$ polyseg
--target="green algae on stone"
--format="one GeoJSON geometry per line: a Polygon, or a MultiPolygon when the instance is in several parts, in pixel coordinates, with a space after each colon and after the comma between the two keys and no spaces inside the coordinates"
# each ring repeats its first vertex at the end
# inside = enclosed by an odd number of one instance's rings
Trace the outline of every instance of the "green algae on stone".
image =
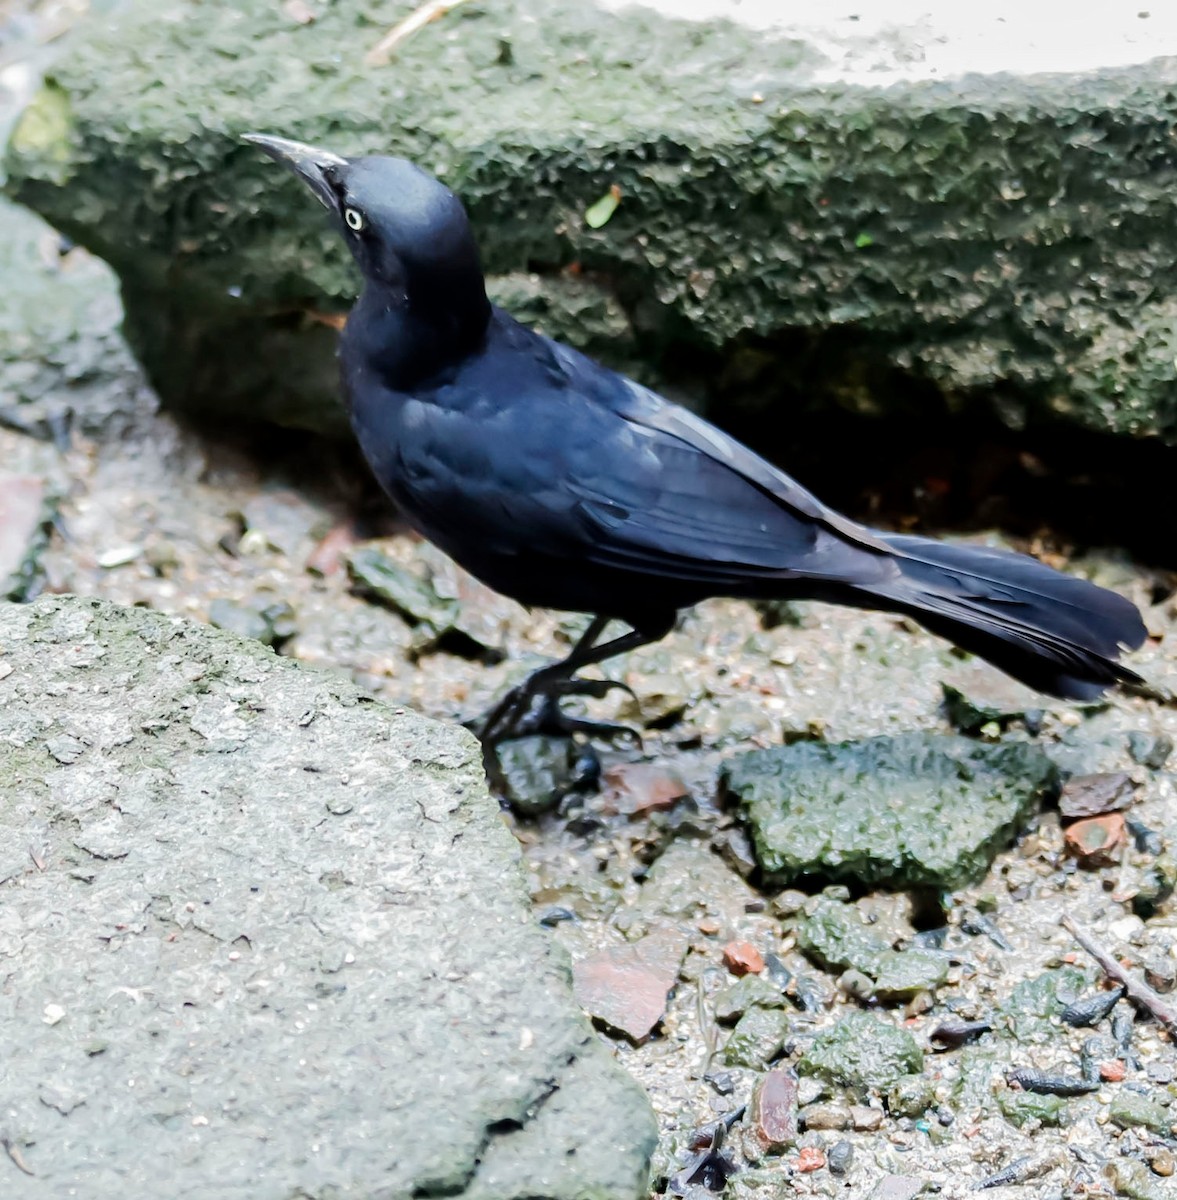
{"type": "Polygon", "coordinates": [[[736,1024],[724,1048],[724,1059],[727,1065],[761,1069],[773,1060],[779,1053],[789,1032],[790,1019],[787,1013],[778,1009],[754,1007],[748,1009],[736,1024]]]}
{"type": "Polygon", "coordinates": [[[787,1002],[781,989],[765,976],[749,974],[728,985],[716,994],[713,1004],[714,1017],[717,1022],[728,1023],[737,1020],[752,1008],[787,1008],[787,1002]]]}
{"type": "Polygon", "coordinates": [[[12,133],[10,142],[11,150],[27,162],[36,163],[39,171],[52,179],[56,170],[58,177],[64,183],[67,168],[76,149],[73,143],[73,121],[68,95],[59,87],[49,82],[39,90],[25,109],[12,133]]]}
{"type": "Polygon", "coordinates": [[[586,786],[597,775],[595,759],[586,759],[581,749],[570,736],[536,734],[507,740],[495,749],[506,785],[506,798],[512,810],[523,816],[534,816],[555,809],[568,794],[586,786]]]}
{"type": "Polygon", "coordinates": [[[1135,914],[1145,920],[1153,917],[1177,889],[1177,860],[1172,853],[1166,851],[1159,855],[1144,873],[1139,889],[1132,900],[1132,907],[1135,914]]]}
{"type": "Polygon", "coordinates": [[[865,923],[857,907],[828,896],[819,896],[808,904],[804,915],[795,928],[798,947],[819,965],[830,970],[854,969],[872,977],[876,974],[879,961],[890,949],[890,944],[876,935],[865,923]]]}
{"type": "Polygon", "coordinates": [[[1029,1092],[1011,1089],[999,1091],[997,1098],[998,1106],[1003,1116],[1012,1124],[1019,1128],[1031,1121],[1035,1121],[1042,1125],[1058,1125],[1061,1121],[1066,1108],[1066,1103],[1063,1097],[1057,1095],[1029,1092]]]}
{"type": "Polygon", "coordinates": [[[1126,1197],[1130,1200],[1171,1200],[1172,1190],[1139,1160],[1127,1157],[1116,1157],[1109,1160],[1103,1168],[1103,1176],[1113,1188],[1115,1195],[1126,1197]]]}
{"type": "Polygon", "coordinates": [[[905,1030],[862,1012],[850,1012],[830,1029],[818,1035],[797,1064],[801,1075],[817,1076],[831,1083],[863,1089],[889,1089],[902,1077],[923,1071],[924,1056],[914,1038],[905,1030]]]}
{"type": "Polygon", "coordinates": [[[1114,1095],[1108,1111],[1110,1120],[1120,1128],[1143,1127],[1158,1135],[1167,1135],[1177,1122],[1177,1113],[1148,1096],[1122,1089],[1114,1095]]]}
{"type": "Polygon", "coordinates": [[[798,947],[819,965],[831,970],[859,972],[872,982],[872,994],[885,1001],[908,999],[921,991],[932,990],[944,982],[948,972],[948,960],[944,955],[921,949],[895,950],[864,923],[858,908],[824,894],[810,902],[795,928],[798,947]]]}
{"type": "Polygon", "coordinates": [[[936,1103],[935,1084],[923,1074],[911,1074],[902,1076],[893,1083],[886,1094],[886,1107],[891,1116],[903,1116],[913,1118],[921,1116],[936,1103]]]}
{"type": "Polygon", "coordinates": [[[765,875],[780,884],[813,876],[871,885],[954,888],[979,878],[1057,782],[1057,769],[1040,749],[1023,742],[983,744],[965,738],[927,734],[908,734],[835,744],[805,742],[738,755],[726,763],[720,776],[724,792],[736,799],[752,833],[757,854],[765,875]]]}
{"type": "Polygon", "coordinates": [[[154,410],[155,402],[124,340],[118,280],[108,266],[77,247],[66,251],[59,234],[33,213],[0,197],[0,335],[0,423],[47,441],[70,429],[88,436],[117,436],[138,412],[154,410]]]}
{"type": "Polygon", "coordinates": [[[377,545],[366,545],[356,548],[348,557],[348,569],[357,590],[380,601],[416,625],[421,626],[425,637],[433,640],[454,626],[458,605],[453,600],[439,596],[428,580],[422,578],[419,572],[392,558],[377,545]]]}
{"type": "Polygon", "coordinates": [[[1045,971],[1014,986],[1008,998],[1000,1007],[996,1016],[996,1025],[1008,1031],[1017,1041],[1028,1044],[1048,1041],[1058,1033],[1060,1013],[1088,989],[1092,980],[1092,973],[1078,967],[1063,966],[1045,971]]]}
{"type": "MultiPolygon", "coordinates": [[[[804,354],[806,395],[867,411],[984,403],[1009,425],[1060,420],[1102,432],[1177,438],[1173,319],[1177,269],[1167,245],[1177,62],[1169,58],[1090,74],[971,76],[874,88],[818,78],[828,61],[821,45],[720,22],[681,22],[636,8],[611,13],[573,0],[512,0],[460,9],[404,44],[390,69],[362,66],[379,28],[363,7],[324,4],[304,27],[267,0],[215,6],[188,0],[130,0],[77,30],[12,141],[9,187],[54,223],[110,261],[124,280],[130,335],[169,404],[339,428],[330,332],[315,318],[344,309],[356,286],[346,254],[300,186],[237,139],[252,128],[325,143],[346,154],[383,151],[409,156],[442,175],[467,200],[492,276],[539,272],[555,319],[581,346],[614,361],[632,356],[592,321],[581,331],[561,292],[573,263],[615,299],[651,356],[688,342],[717,348],[727,362],[747,352],[772,358],[777,334],[839,352],[804,354]],[[598,229],[584,214],[616,186],[624,200],[598,229]]],[[[778,350],[763,404],[800,390],[796,365],[778,350]]]]}
{"type": "Polygon", "coordinates": [[[989,1114],[995,1106],[995,1088],[1004,1081],[1005,1072],[1011,1065],[1007,1055],[992,1047],[967,1046],[957,1056],[958,1073],[952,1089],[952,1103],[958,1114],[971,1120],[989,1114]]]}
{"type": "Polygon", "coordinates": [[[934,990],[946,981],[950,963],[946,955],[928,949],[890,950],[877,961],[874,979],[874,995],[884,1001],[901,1001],[910,999],[921,992],[934,990]]]}
{"type": "Polygon", "coordinates": [[[297,619],[293,608],[287,601],[277,600],[269,596],[255,596],[250,601],[242,603],[222,597],[215,598],[209,605],[208,615],[210,624],[216,628],[256,640],[267,646],[276,646],[286,641],[297,632],[297,619]]]}
{"type": "Polygon", "coordinates": [[[1024,719],[1028,713],[1043,707],[1040,698],[1036,703],[1028,689],[1010,679],[999,676],[995,679],[987,673],[971,681],[969,686],[962,688],[947,680],[942,682],[945,712],[951,725],[961,733],[973,736],[989,730],[1003,731],[1015,721],[1024,719]]]}

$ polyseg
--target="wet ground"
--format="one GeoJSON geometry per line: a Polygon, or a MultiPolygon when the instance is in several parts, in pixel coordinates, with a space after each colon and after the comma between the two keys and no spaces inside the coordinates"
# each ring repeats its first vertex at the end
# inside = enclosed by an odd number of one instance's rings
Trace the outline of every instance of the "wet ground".
{"type": "MultiPolygon", "coordinates": [[[[644,748],[596,748],[602,780],[556,795],[585,773],[586,755],[558,781],[544,780],[551,755],[538,754],[540,782],[513,774],[531,816],[504,810],[522,845],[537,913],[580,964],[600,964],[602,951],[630,954],[640,985],[631,992],[577,973],[588,1006],[607,1015],[600,1034],[649,1093],[663,1128],[656,1186],[682,1192],[725,1186],[729,1194],[912,1195],[917,1183],[956,1197],[1009,1170],[1021,1195],[1168,1195],[1177,1090],[1171,1041],[1124,1000],[1092,1029],[1061,1023],[1064,1004],[1100,993],[1100,972],[1059,921],[1067,913],[1117,957],[1147,970],[1158,990],[1177,984],[1173,906],[1157,899],[1157,868],[1177,832],[1177,802],[1163,738],[1177,739],[1177,710],[1156,701],[1122,696],[1089,710],[1042,703],[900,619],[806,604],[767,614],[741,602],[713,601],[688,614],[671,638],[614,664],[636,695],[591,702],[593,714],[639,724],[644,748]],[[824,968],[799,948],[813,895],[762,886],[745,831],[716,795],[720,763],[749,749],[794,741],[952,728],[943,699],[949,681],[984,708],[978,737],[1034,738],[1069,772],[1127,772],[1134,784],[1126,838],[1101,857],[1068,849],[1058,811],[1045,810],[978,885],[952,894],[829,893],[889,946],[932,948],[946,966],[943,983],[883,1002],[853,969],[824,968]],[[929,1090],[909,1101],[853,1066],[821,1071],[821,1036],[850,1012],[867,1012],[914,1037],[929,1090]],[[802,1123],[779,1151],[765,1152],[766,1103],[733,1123],[723,1148],[708,1155],[709,1124],[741,1110],[768,1069],[799,1064],[817,1075],[774,1074],[788,1092],[775,1115],[802,1123]],[[1022,1068],[1094,1083],[1092,1090],[1061,1100],[1022,1089],[1010,1073],[1022,1068]],[[974,1020],[993,1026],[967,1045],[938,1048],[937,1029],[974,1020]],[[727,989],[748,966],[776,988],[743,1005],[727,989]],[[671,988],[663,1017],[645,1036],[642,1010],[671,988]],[[732,1023],[744,1009],[763,1016],[762,1029],[732,1023]]],[[[256,635],[296,659],[350,675],[381,698],[451,721],[476,715],[525,670],[565,652],[584,619],[526,611],[487,592],[394,522],[350,451],[268,432],[238,436],[187,429],[153,412],[144,392],[122,435],[109,441],[65,433],[57,444],[0,431],[0,462],[45,479],[57,507],[37,586],[152,607],[256,635]]],[[[1059,563],[1118,586],[1146,607],[1153,638],[1133,661],[1158,686],[1177,678],[1177,639],[1167,577],[1102,554],[1071,560],[1054,548],[1059,563]]]]}

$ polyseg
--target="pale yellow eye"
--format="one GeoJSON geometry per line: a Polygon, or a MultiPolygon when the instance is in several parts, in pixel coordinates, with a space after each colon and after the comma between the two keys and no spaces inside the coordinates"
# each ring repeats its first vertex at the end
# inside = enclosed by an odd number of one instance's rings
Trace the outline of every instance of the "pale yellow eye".
{"type": "Polygon", "coordinates": [[[349,228],[357,232],[362,230],[365,225],[365,219],[362,213],[351,207],[345,209],[344,215],[345,221],[349,228]]]}

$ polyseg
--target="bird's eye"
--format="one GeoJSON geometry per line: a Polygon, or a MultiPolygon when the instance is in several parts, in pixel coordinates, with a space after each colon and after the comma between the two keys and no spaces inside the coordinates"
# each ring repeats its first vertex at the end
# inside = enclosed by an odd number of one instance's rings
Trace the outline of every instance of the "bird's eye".
{"type": "Polygon", "coordinates": [[[347,207],[344,212],[344,219],[349,228],[357,232],[362,230],[365,225],[365,219],[362,213],[354,207],[347,207]]]}

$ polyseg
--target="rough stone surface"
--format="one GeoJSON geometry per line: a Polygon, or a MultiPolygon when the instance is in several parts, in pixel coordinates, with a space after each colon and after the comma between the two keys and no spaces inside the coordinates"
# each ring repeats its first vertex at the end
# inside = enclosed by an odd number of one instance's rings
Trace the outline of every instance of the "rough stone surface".
{"type": "Polygon", "coordinates": [[[1096,816],[1129,808],[1132,804],[1134,785],[1127,772],[1110,772],[1072,777],[1063,784],[1059,798],[1059,810],[1064,818],[1082,818],[1096,816]]]}
{"type": "Polygon", "coordinates": [[[959,737],[912,734],[833,744],[807,742],[737,755],[722,770],[722,786],[737,800],[750,827],[761,866],[777,882],[817,876],[873,885],[954,887],[979,877],[1056,781],[1056,768],[1041,750],[1024,743],[985,744],[959,737]]]}
{"type": "Polygon", "coordinates": [[[67,248],[59,234],[26,209],[0,197],[0,330],[0,424],[43,438],[59,437],[71,427],[87,434],[116,434],[133,414],[155,406],[140,370],[121,334],[122,311],[117,280],[110,268],[80,248],[67,248]]]}
{"type": "Polygon", "coordinates": [[[865,1013],[851,1012],[830,1029],[820,1034],[798,1062],[798,1069],[802,1074],[816,1076],[832,1083],[863,1089],[889,1089],[903,1076],[923,1071],[923,1053],[909,1032],[865,1013]]]}
{"type": "Polygon", "coordinates": [[[728,1065],[756,1069],[764,1067],[779,1054],[791,1028],[791,1023],[788,1014],[778,1009],[753,1006],[747,1009],[734,1028],[724,1048],[724,1060],[728,1065]]]}
{"type": "Polygon", "coordinates": [[[386,68],[363,66],[381,31],[364,8],[328,4],[306,25],[266,0],[215,7],[189,0],[138,0],[90,21],[13,134],[12,189],[59,226],[110,260],[124,279],[133,339],[167,400],[321,425],[337,414],[331,328],[316,315],[338,312],[355,287],[343,253],[300,187],[236,138],[253,127],[332,142],[345,153],[391,149],[439,171],[467,197],[500,295],[524,316],[626,366],[686,341],[733,349],[723,390],[847,405],[864,411],[926,403],[932,395],[958,407],[982,391],[1008,425],[1064,419],[1098,431],[1177,438],[1174,265],[1167,243],[1173,176],[1170,134],[1177,108],[1177,58],[1081,74],[976,76],[875,87],[826,79],[823,50],[801,37],[555,0],[464,7],[418,32],[386,68]],[[604,225],[585,216],[615,186],[622,200],[604,225]]]}
{"type": "Polygon", "coordinates": [[[275,1197],[640,1197],[655,1129],[643,1094],[610,1061],[570,999],[567,965],[529,914],[515,844],[486,793],[473,740],[460,731],[374,703],[354,686],[280,659],[259,645],[163,615],[66,597],[0,610],[0,1068],[4,1139],[32,1174],[5,1163],[4,1195],[19,1200],[64,1196],[275,1197]]]}
{"type": "Polygon", "coordinates": [[[783,1066],[769,1071],[759,1079],[753,1089],[748,1116],[756,1137],[765,1150],[780,1150],[794,1143],[797,1138],[797,1079],[795,1073],[783,1066]]]}
{"type": "Polygon", "coordinates": [[[687,944],[682,935],[668,927],[661,927],[634,943],[608,949],[577,962],[572,970],[576,999],[587,1012],[610,1027],[622,1031],[635,1040],[648,1036],[664,1015],[669,991],[674,986],[687,944]]]}

